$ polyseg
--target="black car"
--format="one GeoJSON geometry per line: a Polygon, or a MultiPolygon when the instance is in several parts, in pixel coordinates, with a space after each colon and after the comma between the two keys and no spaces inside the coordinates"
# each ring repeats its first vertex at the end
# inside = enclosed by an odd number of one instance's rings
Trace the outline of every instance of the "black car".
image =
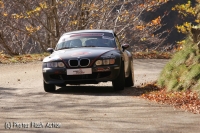
{"type": "Polygon", "coordinates": [[[52,48],[48,48],[47,51],[51,52],[51,55],[43,59],[43,67],[44,89],[46,92],[50,92],[55,91],[55,86],[66,86],[66,84],[96,84],[102,82],[112,81],[112,83],[114,90],[123,90],[125,86],[129,87],[134,85],[134,75],[133,60],[132,55],[127,49],[129,46],[129,44],[120,45],[119,41],[115,33],[111,30],[80,30],[63,34],[59,40],[55,50],[52,48]]]}

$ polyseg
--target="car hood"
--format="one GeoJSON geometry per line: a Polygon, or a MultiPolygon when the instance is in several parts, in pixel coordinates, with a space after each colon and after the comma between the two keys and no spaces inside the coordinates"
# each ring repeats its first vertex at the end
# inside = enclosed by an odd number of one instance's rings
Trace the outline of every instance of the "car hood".
{"type": "MultiPolygon", "coordinates": [[[[61,59],[63,60],[77,58],[95,58],[100,56],[106,53],[117,49],[115,48],[109,48],[101,47],[103,48],[96,47],[92,47],[86,48],[88,47],[85,47],[81,48],[77,48],[67,49],[55,51],[54,50],[53,54],[52,54],[43,60],[43,62],[59,60],[61,59]]],[[[111,54],[113,54],[112,52],[111,54]]]]}

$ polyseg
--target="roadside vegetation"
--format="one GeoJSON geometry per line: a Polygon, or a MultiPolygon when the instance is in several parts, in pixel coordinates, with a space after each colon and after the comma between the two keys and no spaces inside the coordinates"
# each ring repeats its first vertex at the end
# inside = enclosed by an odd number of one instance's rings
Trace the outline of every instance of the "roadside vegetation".
{"type": "MultiPolygon", "coordinates": [[[[25,63],[37,61],[42,61],[44,57],[48,56],[49,54],[50,53],[34,54],[29,54],[19,55],[11,56],[2,52],[0,52],[0,64],[4,64],[19,63],[25,63]]],[[[168,52],[161,52],[154,51],[150,52],[139,52],[133,53],[134,60],[135,59],[170,59],[172,55],[172,53],[168,52]]]]}
{"type": "MultiPolygon", "coordinates": [[[[142,95],[142,97],[150,100],[162,103],[166,103],[174,106],[175,107],[183,109],[191,112],[200,114],[200,25],[192,26],[190,22],[185,22],[184,24],[176,27],[178,31],[187,34],[187,38],[179,42],[179,46],[180,50],[173,55],[171,60],[167,63],[160,75],[158,79],[157,83],[153,84],[153,91],[147,93],[142,95]]],[[[190,14],[195,15],[197,19],[195,21],[199,23],[200,19],[200,1],[198,0],[195,8],[188,6],[188,3],[184,5],[177,5],[174,9],[178,9],[181,14],[185,15],[190,14]]],[[[149,87],[149,84],[144,87],[149,87]]]]}
{"type": "Polygon", "coordinates": [[[15,56],[11,56],[3,53],[4,52],[0,52],[0,64],[4,64],[19,63],[25,63],[37,61],[42,61],[44,57],[48,56],[49,54],[50,53],[36,54],[28,54],[15,56]]]}
{"type": "Polygon", "coordinates": [[[186,90],[197,91],[200,95],[200,51],[196,43],[195,43],[188,37],[189,38],[185,40],[185,44],[183,44],[183,49],[180,51],[174,54],[172,58],[162,71],[160,76],[158,80],[158,84],[161,88],[166,87],[167,91],[188,91],[186,90]]]}
{"type": "Polygon", "coordinates": [[[166,65],[161,73],[161,74],[155,86],[155,91],[142,95],[142,97],[151,100],[162,103],[166,103],[185,110],[200,114],[200,50],[196,43],[189,37],[188,37],[183,45],[183,48],[172,56],[172,58],[166,65]]]}

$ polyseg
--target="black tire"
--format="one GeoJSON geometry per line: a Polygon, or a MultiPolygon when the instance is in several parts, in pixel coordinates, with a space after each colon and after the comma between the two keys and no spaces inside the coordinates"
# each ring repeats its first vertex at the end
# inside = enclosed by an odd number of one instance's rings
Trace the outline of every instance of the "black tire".
{"type": "Polygon", "coordinates": [[[47,92],[54,92],[56,88],[54,84],[47,84],[43,81],[44,86],[44,90],[47,92]]]}
{"type": "Polygon", "coordinates": [[[124,66],[123,61],[122,64],[120,68],[120,72],[117,78],[114,80],[112,82],[113,87],[115,91],[124,90],[125,79],[124,66]]]}
{"type": "Polygon", "coordinates": [[[133,83],[132,72],[130,70],[130,73],[128,77],[126,78],[125,79],[125,87],[130,87],[134,85],[133,83]]]}

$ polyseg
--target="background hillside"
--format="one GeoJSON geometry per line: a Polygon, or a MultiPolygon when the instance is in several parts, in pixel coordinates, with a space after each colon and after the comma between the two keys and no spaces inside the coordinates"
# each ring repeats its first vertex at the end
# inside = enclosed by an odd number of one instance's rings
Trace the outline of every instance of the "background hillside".
{"type": "MultiPolygon", "coordinates": [[[[139,0],[129,0],[125,1],[119,0],[112,1],[104,0],[100,2],[97,0],[88,0],[90,1],[82,0],[72,1],[58,0],[60,1],[52,0],[47,1],[41,0],[35,0],[31,1],[21,0],[0,0],[0,50],[11,55],[15,55],[29,53],[40,53],[45,51],[49,47],[55,47],[56,44],[59,38],[63,33],[74,30],[87,29],[111,29],[115,31],[119,37],[122,43],[130,43],[133,51],[141,51],[150,50],[167,51],[173,50],[176,46],[176,42],[182,40],[186,35],[177,32],[176,25],[180,25],[187,21],[194,23],[194,17],[190,16],[181,16],[176,10],[172,10],[173,7],[178,4],[187,3],[189,0],[162,0],[158,1],[152,0],[147,0],[143,1],[139,0]]],[[[195,6],[195,0],[191,0],[191,6],[195,6]]]]}
{"type": "MultiPolygon", "coordinates": [[[[161,34],[160,38],[167,38],[160,44],[154,44],[155,47],[162,50],[167,49],[171,50],[175,47],[176,47],[177,42],[183,40],[186,36],[186,35],[178,31],[176,28],[177,25],[182,25],[186,22],[191,22],[193,25],[198,24],[194,22],[195,18],[195,17],[191,15],[188,15],[184,16],[181,14],[177,10],[173,10],[171,9],[177,5],[187,4],[188,2],[188,0],[171,0],[173,1],[168,1],[168,2],[162,5],[154,11],[152,12],[148,12],[146,11],[140,18],[146,22],[148,22],[154,19],[159,16],[164,16],[161,22],[162,26],[161,28],[157,30],[154,34],[158,34],[162,33],[164,34],[161,34]]],[[[195,7],[196,1],[194,0],[190,0],[191,2],[191,6],[194,7],[195,7]]],[[[153,46],[154,45],[149,45],[149,48],[152,48],[153,46]]]]}

